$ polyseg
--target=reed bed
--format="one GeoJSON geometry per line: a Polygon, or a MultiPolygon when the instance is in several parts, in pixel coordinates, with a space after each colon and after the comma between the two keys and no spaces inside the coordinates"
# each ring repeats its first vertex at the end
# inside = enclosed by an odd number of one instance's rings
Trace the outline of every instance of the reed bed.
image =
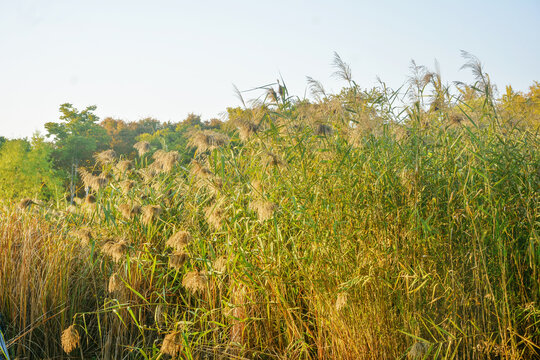
{"type": "MultiPolygon", "coordinates": [[[[0,226],[0,310],[9,320],[8,338],[21,334],[10,349],[17,356],[158,359],[169,357],[191,359],[528,359],[540,358],[539,204],[540,162],[538,133],[506,124],[492,106],[465,109],[459,101],[445,103],[437,96],[437,109],[416,102],[402,112],[392,106],[396,94],[383,88],[371,92],[360,90],[351,78],[350,69],[341,63],[341,74],[350,84],[339,97],[322,94],[316,104],[294,103],[281,88],[270,104],[257,104],[245,113],[257,115],[256,124],[231,119],[231,130],[224,132],[195,132],[189,145],[198,148],[192,163],[186,167],[177,164],[178,153],[152,150],[146,142],[136,146],[144,161],[134,161],[134,172],[86,173],[88,179],[109,179],[94,187],[96,202],[89,212],[80,206],[71,211],[51,214],[46,210],[2,209],[0,226]],[[447,114],[460,110],[464,119],[457,123],[447,114]]],[[[104,152],[101,162],[124,161],[104,152]]],[[[492,101],[485,92],[484,105],[492,101]]]]}

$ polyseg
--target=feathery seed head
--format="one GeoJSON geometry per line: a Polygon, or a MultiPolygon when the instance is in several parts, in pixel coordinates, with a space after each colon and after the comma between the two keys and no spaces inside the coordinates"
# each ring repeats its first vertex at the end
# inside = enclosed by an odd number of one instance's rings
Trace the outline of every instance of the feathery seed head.
{"type": "Polygon", "coordinates": [[[78,332],[75,328],[75,325],[72,325],[66,329],[62,332],[61,338],[61,342],[63,350],[67,353],[69,353],[75,349],[80,345],[80,337],[78,332]]]}
{"type": "Polygon", "coordinates": [[[122,216],[127,219],[131,219],[137,215],[141,213],[141,209],[139,205],[135,205],[131,206],[129,204],[123,203],[118,206],[118,209],[122,216]]]}
{"type": "Polygon", "coordinates": [[[229,138],[225,135],[211,130],[205,130],[201,131],[198,131],[193,134],[188,142],[188,146],[195,147],[200,152],[210,151],[221,146],[225,145],[229,142],[229,138]]]}
{"type": "Polygon", "coordinates": [[[225,217],[225,211],[218,205],[213,205],[215,206],[210,206],[205,209],[205,213],[207,222],[216,230],[219,230],[225,217]]]}
{"type": "Polygon", "coordinates": [[[82,245],[87,246],[90,242],[92,239],[92,234],[91,230],[87,227],[82,227],[73,233],[80,241],[82,245]]]}
{"type": "Polygon", "coordinates": [[[96,203],[96,199],[94,195],[90,194],[86,196],[84,202],[86,204],[94,204],[96,203]]]}
{"type": "Polygon", "coordinates": [[[191,241],[192,239],[191,234],[187,231],[179,231],[175,233],[166,241],[166,245],[180,251],[181,250],[185,248],[191,241]]]}
{"type": "Polygon", "coordinates": [[[269,219],[271,218],[278,207],[278,205],[274,203],[262,200],[253,200],[250,205],[252,209],[256,212],[260,221],[264,221],[269,219]]]}
{"type": "Polygon", "coordinates": [[[129,192],[134,186],[134,181],[130,180],[125,180],[121,182],[120,181],[119,186],[120,188],[125,195],[127,195],[129,192]]]}
{"type": "Polygon", "coordinates": [[[145,154],[150,151],[150,146],[149,142],[145,141],[140,141],[140,142],[135,143],[133,147],[138,151],[139,156],[143,156],[145,154]]]}
{"type": "Polygon", "coordinates": [[[169,355],[173,357],[177,356],[181,352],[183,347],[182,336],[182,332],[178,331],[166,335],[163,342],[161,349],[161,353],[169,355]]]}
{"type": "Polygon", "coordinates": [[[116,163],[115,167],[116,171],[121,172],[119,173],[124,173],[131,169],[132,165],[132,162],[129,160],[122,160],[117,163],[116,163]]]}
{"type": "Polygon", "coordinates": [[[342,293],[339,293],[336,300],[335,305],[336,310],[339,311],[345,307],[348,301],[348,293],[344,292],[340,292],[342,293]]]}
{"type": "Polygon", "coordinates": [[[192,160],[192,165],[191,172],[196,176],[202,178],[208,178],[213,176],[214,174],[206,167],[196,160],[192,160]]]}
{"type": "Polygon", "coordinates": [[[146,205],[142,207],[142,223],[146,225],[148,225],[158,218],[162,211],[162,208],[158,205],[146,205]]]}
{"type": "Polygon", "coordinates": [[[182,251],[177,251],[175,252],[169,256],[169,266],[174,268],[177,269],[181,269],[185,263],[189,258],[188,254],[182,251]]]}
{"type": "Polygon", "coordinates": [[[186,273],[182,281],[182,284],[186,289],[194,294],[203,291],[206,287],[208,280],[206,274],[200,271],[194,270],[193,271],[186,273]]]}
{"type": "Polygon", "coordinates": [[[117,273],[113,273],[109,279],[108,288],[108,292],[112,294],[113,293],[120,293],[124,291],[125,290],[125,286],[119,275],[117,273]]]}
{"type": "Polygon", "coordinates": [[[114,150],[110,149],[101,152],[94,155],[96,162],[102,165],[106,165],[112,163],[116,160],[116,153],[114,150]]]}
{"type": "Polygon", "coordinates": [[[284,162],[275,154],[271,152],[267,152],[263,159],[264,164],[267,166],[273,166],[271,167],[278,166],[283,166],[284,164],[284,162]]]}
{"type": "Polygon", "coordinates": [[[316,135],[325,136],[327,136],[332,135],[333,131],[332,127],[328,125],[319,123],[320,124],[316,124],[314,131],[316,135]]]}
{"type": "Polygon", "coordinates": [[[426,354],[429,349],[429,344],[422,342],[418,341],[420,342],[415,342],[409,351],[407,355],[408,359],[413,360],[417,360],[424,359],[426,354]]]}
{"type": "Polygon", "coordinates": [[[107,255],[111,257],[117,263],[121,261],[127,253],[128,249],[127,241],[123,240],[117,241],[110,239],[106,240],[102,246],[102,252],[107,255]]]}
{"type": "Polygon", "coordinates": [[[19,208],[24,210],[25,209],[29,208],[32,205],[36,204],[32,199],[26,198],[20,201],[18,205],[19,205],[19,208]]]}
{"type": "Polygon", "coordinates": [[[215,271],[220,273],[224,273],[226,271],[227,267],[227,260],[228,262],[227,256],[223,255],[215,259],[212,265],[212,269],[215,271]]]}

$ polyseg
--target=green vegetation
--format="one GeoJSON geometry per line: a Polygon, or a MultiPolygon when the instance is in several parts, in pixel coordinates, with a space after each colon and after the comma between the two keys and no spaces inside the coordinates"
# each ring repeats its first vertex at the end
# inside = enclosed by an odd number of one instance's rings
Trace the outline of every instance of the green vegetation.
{"type": "MultiPolygon", "coordinates": [[[[531,359],[540,357],[540,288],[539,189],[540,179],[538,82],[533,85],[529,94],[515,94],[510,88],[502,99],[494,99],[494,88],[477,60],[465,53],[477,83],[451,89],[444,85],[438,72],[413,64],[407,104],[399,103],[400,93],[384,86],[366,90],[355,84],[348,66],[336,55],[336,72],[348,85],[338,94],[327,94],[319,82],[308,79],[315,102],[290,97],[284,84],[265,90],[264,101],[228,110],[228,120],[205,122],[193,114],[180,124],[163,124],[149,118],[133,124],[107,118],[99,126],[89,107],[81,113],[65,104],[62,125],[47,125],[57,140],[46,164],[56,163],[60,170],[78,162],[80,177],[73,205],[63,199],[58,207],[26,201],[0,210],[0,311],[8,319],[7,340],[13,356],[39,358],[161,359],[169,357],[191,359],[237,358],[260,359],[531,359]],[[58,143],[73,144],[83,141],[88,152],[75,155],[58,143]],[[95,130],[90,141],[83,136],[78,121],[95,130]],[[90,157],[88,149],[100,151],[90,157]]],[[[31,154],[38,145],[7,141],[0,151],[31,154]]],[[[5,200],[35,195],[29,192],[5,192],[5,200]]],[[[10,167],[0,165],[2,174],[10,167]]]]}

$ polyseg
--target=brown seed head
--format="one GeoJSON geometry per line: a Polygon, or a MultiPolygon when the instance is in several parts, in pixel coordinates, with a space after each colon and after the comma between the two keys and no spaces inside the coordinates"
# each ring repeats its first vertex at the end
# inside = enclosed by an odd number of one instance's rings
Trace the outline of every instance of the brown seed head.
{"type": "Polygon", "coordinates": [[[95,160],[102,165],[107,165],[105,164],[113,163],[116,159],[116,153],[114,150],[110,149],[101,152],[94,155],[95,160]]]}
{"type": "Polygon", "coordinates": [[[186,289],[194,294],[205,290],[208,280],[206,275],[202,272],[195,270],[186,273],[182,281],[182,284],[186,289]]]}
{"type": "Polygon", "coordinates": [[[226,145],[229,141],[229,139],[226,135],[210,130],[202,130],[194,133],[191,137],[188,143],[188,146],[195,147],[200,152],[210,151],[218,147],[226,145]]]}
{"type": "Polygon", "coordinates": [[[150,151],[150,146],[149,142],[145,141],[140,141],[140,142],[135,143],[133,147],[138,151],[139,156],[143,156],[145,154],[150,151]]]}
{"type": "Polygon", "coordinates": [[[284,163],[276,154],[269,152],[263,157],[263,161],[266,166],[276,167],[277,166],[282,166],[285,164],[284,163]]]}
{"type": "Polygon", "coordinates": [[[158,172],[167,172],[171,171],[179,160],[179,152],[175,151],[166,152],[162,150],[158,150],[152,157],[156,160],[153,164],[158,172]]]}
{"type": "Polygon", "coordinates": [[[169,266],[178,269],[182,268],[185,263],[189,258],[188,254],[182,251],[179,251],[175,252],[169,256],[169,266]]]}
{"type": "Polygon", "coordinates": [[[262,200],[255,200],[250,203],[252,209],[258,214],[258,217],[260,221],[264,221],[269,219],[271,218],[278,207],[278,205],[274,203],[262,200]]]}
{"type": "Polygon", "coordinates": [[[134,204],[136,205],[130,206],[129,204],[123,203],[125,204],[120,204],[118,207],[119,212],[121,213],[124,218],[128,219],[132,219],[137,215],[141,213],[141,209],[139,205],[134,204]]]}
{"type": "Polygon", "coordinates": [[[122,191],[126,196],[129,192],[134,186],[134,181],[130,180],[125,180],[121,182],[120,181],[119,185],[122,191]]]}
{"type": "Polygon", "coordinates": [[[162,208],[158,205],[146,205],[142,207],[142,223],[146,225],[148,225],[158,218],[162,211],[162,208]]]}
{"type": "Polygon", "coordinates": [[[182,350],[183,346],[182,332],[178,331],[179,332],[174,332],[166,335],[163,342],[161,349],[161,353],[169,355],[173,357],[177,356],[182,350]]]}
{"type": "Polygon", "coordinates": [[[120,262],[124,257],[127,253],[128,249],[127,241],[123,240],[117,241],[110,239],[106,240],[102,246],[102,252],[107,255],[111,257],[115,262],[120,262]]]}
{"type": "Polygon", "coordinates": [[[429,348],[428,344],[424,342],[415,342],[409,351],[407,355],[408,359],[413,360],[417,360],[424,359],[427,352],[429,348]]]}
{"type": "Polygon", "coordinates": [[[223,273],[226,271],[227,267],[227,263],[228,261],[227,256],[223,255],[215,259],[212,265],[212,269],[217,272],[222,273],[223,273]]]}
{"type": "Polygon", "coordinates": [[[192,163],[191,173],[200,178],[209,178],[213,176],[214,174],[206,167],[196,160],[193,160],[192,163]]]}
{"type": "Polygon", "coordinates": [[[80,337],[78,332],[75,328],[75,325],[72,325],[66,329],[62,332],[61,338],[61,342],[63,350],[67,353],[69,353],[75,349],[80,345],[80,337]]]}
{"type": "Polygon", "coordinates": [[[116,171],[122,173],[126,173],[132,166],[132,162],[129,160],[120,160],[115,166],[116,171]]]}
{"type": "Polygon", "coordinates": [[[216,206],[210,206],[205,209],[206,221],[207,219],[208,224],[212,226],[215,230],[219,230],[225,217],[225,211],[218,205],[214,205],[216,206]]]}
{"type": "Polygon", "coordinates": [[[84,202],[86,204],[92,204],[96,203],[96,199],[94,195],[90,194],[86,196],[84,202]]]}
{"type": "Polygon", "coordinates": [[[117,273],[113,273],[109,279],[108,288],[109,293],[120,293],[124,291],[125,290],[125,286],[119,275],[117,273]]]}
{"type": "Polygon", "coordinates": [[[25,209],[29,208],[32,205],[36,204],[32,199],[26,198],[20,201],[18,205],[20,209],[24,210],[25,209]]]}
{"type": "Polygon", "coordinates": [[[237,126],[239,134],[241,140],[246,141],[253,135],[258,132],[258,126],[251,122],[246,120],[242,120],[244,121],[239,121],[237,126]]]}
{"type": "Polygon", "coordinates": [[[316,135],[327,136],[332,135],[333,131],[332,127],[328,125],[319,123],[320,124],[316,124],[315,127],[314,131],[316,135]]]}
{"type": "Polygon", "coordinates": [[[342,293],[339,293],[336,300],[335,305],[336,310],[339,311],[346,306],[346,305],[348,301],[348,293],[344,292],[340,292],[342,293]]]}
{"type": "Polygon", "coordinates": [[[179,231],[175,233],[166,241],[166,245],[173,248],[177,250],[181,250],[185,247],[191,242],[192,238],[189,232],[185,231],[179,231]]]}
{"type": "Polygon", "coordinates": [[[92,234],[91,230],[87,227],[82,227],[73,233],[81,242],[82,245],[87,246],[90,242],[92,239],[92,234]]]}

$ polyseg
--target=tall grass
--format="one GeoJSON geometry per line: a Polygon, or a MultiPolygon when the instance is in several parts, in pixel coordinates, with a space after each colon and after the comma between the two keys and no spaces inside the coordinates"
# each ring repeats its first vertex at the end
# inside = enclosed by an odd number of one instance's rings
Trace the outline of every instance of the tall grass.
{"type": "Polygon", "coordinates": [[[69,355],[76,357],[160,359],[168,354],[178,358],[341,359],[395,359],[404,358],[473,359],[496,358],[523,359],[540,358],[539,206],[540,162],[537,133],[506,125],[496,112],[491,98],[484,98],[485,106],[474,109],[444,93],[436,97],[437,107],[422,104],[426,84],[418,87],[414,103],[405,109],[394,105],[398,94],[383,87],[363,92],[351,78],[350,69],[341,60],[335,64],[349,85],[339,96],[320,94],[322,100],[314,104],[293,101],[282,88],[265,104],[256,104],[229,121],[223,133],[195,132],[190,144],[198,149],[189,167],[177,165],[178,154],[155,151],[137,157],[133,170],[117,171],[114,159],[100,166],[101,179],[110,179],[95,192],[97,202],[88,201],[69,212],[2,210],[0,221],[0,310],[8,319],[12,354],[29,357],[66,357],[59,340],[63,330],[74,324],[81,338],[81,347],[69,355]],[[126,180],[134,182],[126,192],[126,180]]]}

